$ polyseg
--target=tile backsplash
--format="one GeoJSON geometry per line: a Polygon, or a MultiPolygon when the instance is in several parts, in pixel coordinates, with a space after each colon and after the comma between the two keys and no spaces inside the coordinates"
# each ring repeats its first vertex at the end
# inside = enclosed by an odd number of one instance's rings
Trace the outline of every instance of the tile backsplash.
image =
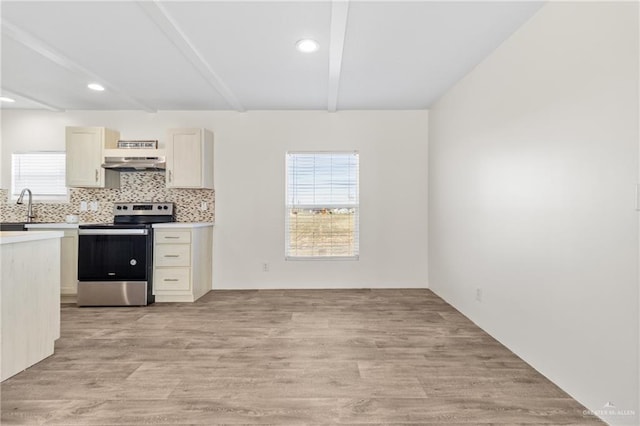
{"type": "MultiPolygon", "coordinates": [[[[33,202],[33,211],[36,217],[33,222],[64,222],[66,215],[73,214],[79,215],[80,223],[109,223],[113,221],[113,202],[173,202],[175,206],[176,222],[213,222],[215,217],[214,211],[215,201],[214,190],[204,189],[167,189],[165,183],[165,174],[161,172],[124,172],[119,174],[121,187],[117,189],[104,188],[69,188],[70,200],[66,203],[33,202]],[[82,201],[90,202],[98,201],[98,211],[80,211],[80,205],[82,201]],[[207,210],[200,210],[203,202],[207,203],[207,210]]],[[[27,208],[26,204],[20,205],[9,199],[9,191],[2,188],[0,195],[0,222],[20,222],[25,221],[27,208]]]]}

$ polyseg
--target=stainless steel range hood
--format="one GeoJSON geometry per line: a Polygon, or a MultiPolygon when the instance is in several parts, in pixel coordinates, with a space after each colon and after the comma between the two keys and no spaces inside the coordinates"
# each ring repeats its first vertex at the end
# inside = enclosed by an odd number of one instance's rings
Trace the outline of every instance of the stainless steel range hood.
{"type": "Polygon", "coordinates": [[[101,166],[106,169],[122,172],[166,171],[166,159],[164,150],[130,149],[106,149],[104,152],[104,162],[101,166]]]}

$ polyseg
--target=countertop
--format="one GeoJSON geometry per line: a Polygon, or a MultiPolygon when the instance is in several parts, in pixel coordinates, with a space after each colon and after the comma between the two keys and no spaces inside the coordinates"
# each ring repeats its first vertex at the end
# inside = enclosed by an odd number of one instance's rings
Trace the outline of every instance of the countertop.
{"type": "MultiPolygon", "coordinates": [[[[89,225],[93,223],[30,223],[25,225],[26,228],[31,229],[78,229],[79,225],[89,225]]],[[[163,223],[153,224],[153,228],[193,228],[214,226],[214,222],[170,222],[168,223],[163,223]]]]}
{"type": "Polygon", "coordinates": [[[163,223],[153,224],[153,228],[167,229],[167,228],[171,229],[182,228],[194,228],[214,226],[214,222],[170,222],[168,223],[163,223]]]}
{"type": "Polygon", "coordinates": [[[57,238],[62,238],[64,235],[64,233],[60,231],[0,231],[0,245],[33,241],[57,238]]]}
{"type": "Polygon", "coordinates": [[[29,223],[25,224],[25,228],[32,228],[36,229],[41,228],[54,228],[59,229],[63,228],[67,229],[76,229],[79,227],[79,223],[69,223],[63,222],[61,223],[29,223]]]}

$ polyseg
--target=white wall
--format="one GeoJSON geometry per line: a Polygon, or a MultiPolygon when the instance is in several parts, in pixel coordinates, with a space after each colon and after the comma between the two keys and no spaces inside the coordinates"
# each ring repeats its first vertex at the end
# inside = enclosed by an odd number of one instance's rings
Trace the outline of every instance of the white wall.
{"type": "Polygon", "coordinates": [[[74,111],[65,113],[4,111],[2,118],[2,188],[10,185],[10,153],[17,150],[64,149],[64,127],[68,125],[87,125],[106,126],[120,131],[123,138],[158,139],[163,147],[166,129],[174,127],[207,127],[215,132],[215,148],[216,223],[214,250],[214,288],[324,288],[427,287],[426,242],[428,113],[424,111],[361,111],[330,113],[315,111],[250,112],[246,113],[193,111],[148,113],[129,111],[74,111]],[[287,150],[358,150],[360,154],[360,261],[284,261],[284,161],[287,150]],[[262,272],[263,262],[269,262],[269,272],[262,272]]]}
{"type": "Polygon", "coordinates": [[[488,58],[444,96],[430,111],[429,160],[429,287],[578,400],[613,424],[638,424],[638,337],[638,226],[634,189],[638,176],[638,3],[549,3],[488,58]],[[616,409],[602,408],[607,401],[615,404],[616,409]],[[475,300],[478,287],[482,292],[481,303],[475,300]],[[634,410],[637,416],[624,415],[624,410],[634,410]]]}

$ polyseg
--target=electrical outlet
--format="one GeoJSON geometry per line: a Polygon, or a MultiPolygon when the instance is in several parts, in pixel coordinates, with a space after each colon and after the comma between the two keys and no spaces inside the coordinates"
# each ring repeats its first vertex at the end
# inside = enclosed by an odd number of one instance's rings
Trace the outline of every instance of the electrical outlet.
{"type": "Polygon", "coordinates": [[[91,211],[98,211],[98,201],[92,201],[89,203],[89,207],[91,211]]]}
{"type": "Polygon", "coordinates": [[[476,293],[475,298],[477,302],[482,302],[482,289],[480,288],[476,288],[476,293]]]}
{"type": "Polygon", "coordinates": [[[208,208],[208,203],[206,201],[202,201],[200,207],[201,211],[206,211],[208,208]]]}
{"type": "Polygon", "coordinates": [[[87,203],[86,201],[81,201],[80,204],[80,211],[86,211],[88,210],[87,203]]]}
{"type": "Polygon", "coordinates": [[[269,272],[269,264],[268,262],[264,262],[262,265],[262,271],[265,272],[269,272]]]}

